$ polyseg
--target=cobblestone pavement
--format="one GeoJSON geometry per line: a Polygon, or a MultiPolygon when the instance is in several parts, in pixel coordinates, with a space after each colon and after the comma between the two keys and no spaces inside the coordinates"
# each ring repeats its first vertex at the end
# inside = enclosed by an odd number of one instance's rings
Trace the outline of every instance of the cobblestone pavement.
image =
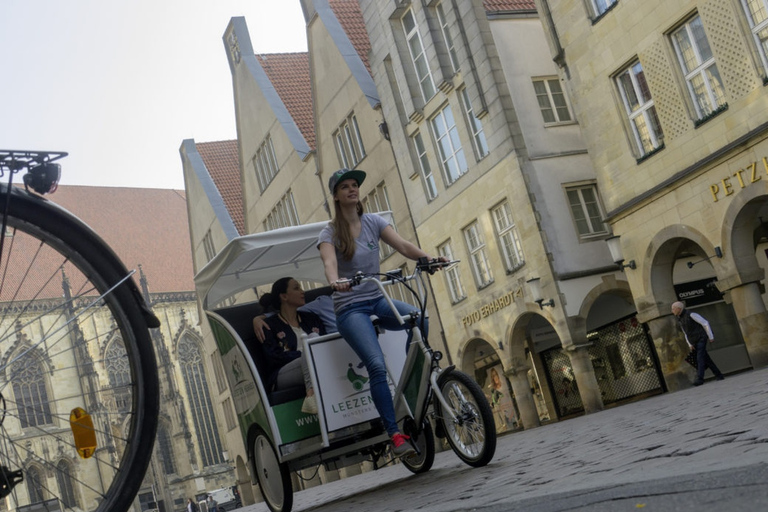
{"type": "MultiPolygon", "coordinates": [[[[699,387],[666,394],[597,413],[500,437],[495,459],[485,468],[472,468],[462,463],[451,451],[438,453],[432,470],[422,475],[413,475],[400,464],[295,493],[293,509],[320,512],[376,512],[411,511],[434,512],[473,510],[495,511],[518,510],[691,510],[768,510],[768,368],[731,376],[720,382],[710,381],[699,387]],[[701,502],[713,506],[701,508],[701,502]]],[[[246,512],[268,511],[262,503],[240,509],[246,512]]]]}

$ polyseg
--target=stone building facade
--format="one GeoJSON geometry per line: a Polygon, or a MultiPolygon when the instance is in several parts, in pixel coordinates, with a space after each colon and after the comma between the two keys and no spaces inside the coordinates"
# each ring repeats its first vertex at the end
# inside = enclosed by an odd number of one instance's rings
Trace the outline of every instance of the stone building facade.
{"type": "Polygon", "coordinates": [[[766,53],[763,34],[768,5],[762,0],[748,2],[740,0],[630,3],[626,2],[555,2],[537,0],[552,52],[579,119],[603,195],[607,220],[618,239],[623,259],[637,266],[626,271],[626,281],[640,321],[649,326],[668,389],[679,389],[690,384],[690,370],[682,360],[687,351],[670,313],[670,303],[681,299],[713,322],[716,341],[709,352],[724,372],[765,366],[768,362],[765,297],[766,241],[766,120],[766,53]]]}

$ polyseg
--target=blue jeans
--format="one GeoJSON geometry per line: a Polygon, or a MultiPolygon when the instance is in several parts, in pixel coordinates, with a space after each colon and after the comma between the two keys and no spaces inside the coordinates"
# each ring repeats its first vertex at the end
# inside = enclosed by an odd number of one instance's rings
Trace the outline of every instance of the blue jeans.
{"type": "MultiPolygon", "coordinates": [[[[380,326],[387,330],[397,331],[406,329],[407,325],[400,325],[384,297],[350,304],[337,313],[337,323],[338,331],[344,338],[364,364],[368,372],[371,395],[377,410],[384,423],[385,428],[390,436],[400,431],[395,416],[394,406],[387,379],[387,374],[384,357],[370,316],[375,315],[379,318],[380,326]]],[[[415,306],[402,302],[393,300],[398,311],[403,316],[416,310],[415,306]]],[[[424,323],[424,334],[425,338],[428,325],[425,318],[424,323]]],[[[406,351],[411,341],[411,333],[409,332],[406,351]]]]}

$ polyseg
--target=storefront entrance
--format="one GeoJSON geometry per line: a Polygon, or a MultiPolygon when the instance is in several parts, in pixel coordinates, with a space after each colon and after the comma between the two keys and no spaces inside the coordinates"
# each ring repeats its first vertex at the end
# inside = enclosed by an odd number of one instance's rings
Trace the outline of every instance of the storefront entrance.
{"type": "MultiPolygon", "coordinates": [[[[654,350],[652,341],[645,327],[632,315],[589,332],[587,336],[592,345],[589,352],[604,404],[608,406],[665,392],[660,366],[654,350]]],[[[571,416],[583,413],[584,409],[568,355],[559,346],[540,352],[548,382],[555,400],[557,413],[559,418],[571,416]]]]}

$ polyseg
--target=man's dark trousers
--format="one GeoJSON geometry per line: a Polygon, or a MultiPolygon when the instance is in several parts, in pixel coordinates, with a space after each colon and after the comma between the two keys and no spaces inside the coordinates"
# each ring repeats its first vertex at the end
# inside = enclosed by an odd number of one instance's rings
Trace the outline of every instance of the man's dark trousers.
{"type": "Polygon", "coordinates": [[[697,378],[695,382],[697,384],[703,383],[705,370],[706,371],[707,366],[713,373],[717,379],[723,378],[723,375],[710,357],[707,350],[708,341],[705,336],[697,340],[695,344],[697,360],[697,378]]]}

